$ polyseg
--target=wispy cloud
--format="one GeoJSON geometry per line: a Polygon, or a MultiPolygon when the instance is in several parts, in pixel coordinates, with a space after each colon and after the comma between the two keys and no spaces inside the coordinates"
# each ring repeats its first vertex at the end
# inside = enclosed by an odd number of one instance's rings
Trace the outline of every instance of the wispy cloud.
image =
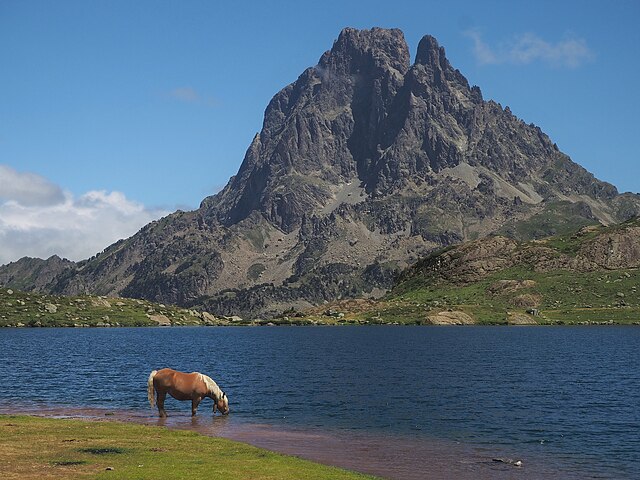
{"type": "Polygon", "coordinates": [[[49,181],[43,177],[33,173],[25,172],[19,172],[12,168],[6,165],[0,165],[0,201],[5,200],[14,200],[26,206],[47,205],[63,202],[64,198],[62,189],[49,181]]]}
{"type": "Polygon", "coordinates": [[[513,64],[528,64],[539,61],[557,67],[576,68],[593,59],[595,55],[589,47],[585,39],[572,36],[555,43],[547,41],[532,33],[525,33],[514,37],[508,41],[500,43],[496,48],[487,44],[478,30],[469,30],[464,34],[473,40],[473,51],[478,62],[483,65],[508,63],[513,64]]]}
{"type": "Polygon", "coordinates": [[[208,95],[204,95],[200,93],[192,87],[186,86],[188,87],[179,87],[174,89],[169,92],[169,97],[178,100],[182,102],[196,104],[204,105],[209,107],[213,107],[217,105],[216,100],[212,97],[208,95]]]}
{"type": "Polygon", "coordinates": [[[8,167],[0,166],[0,182],[3,186],[0,202],[0,264],[5,264],[25,256],[45,258],[55,254],[73,260],[79,260],[90,257],[116,241],[133,235],[144,225],[169,213],[167,210],[146,208],[143,204],[129,200],[122,192],[91,191],[76,197],[36,174],[17,174],[17,179],[28,175],[38,179],[43,189],[39,194],[35,185],[32,189],[16,189],[12,192],[5,188],[6,171],[15,176],[16,172],[8,167]]]}

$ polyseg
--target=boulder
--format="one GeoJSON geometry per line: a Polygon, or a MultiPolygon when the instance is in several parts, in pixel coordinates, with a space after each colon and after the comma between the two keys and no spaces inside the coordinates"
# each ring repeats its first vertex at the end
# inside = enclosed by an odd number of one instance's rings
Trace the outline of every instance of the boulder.
{"type": "Polygon", "coordinates": [[[428,324],[437,325],[469,325],[477,323],[472,317],[466,313],[461,311],[443,311],[436,313],[427,315],[426,320],[428,324]]]}
{"type": "Polygon", "coordinates": [[[204,311],[206,312],[202,312],[201,317],[204,323],[208,325],[213,325],[217,323],[217,318],[213,315],[208,312],[204,311]]]}
{"type": "Polygon", "coordinates": [[[51,303],[47,303],[45,306],[45,308],[47,312],[52,314],[56,313],[58,309],[57,306],[51,303]]]}
{"type": "Polygon", "coordinates": [[[170,319],[166,316],[161,314],[151,315],[147,314],[147,317],[151,320],[157,322],[159,326],[171,326],[171,323],[170,319]]]}
{"type": "Polygon", "coordinates": [[[513,312],[507,312],[507,323],[510,325],[537,325],[537,323],[533,317],[529,315],[523,313],[513,312]]]}

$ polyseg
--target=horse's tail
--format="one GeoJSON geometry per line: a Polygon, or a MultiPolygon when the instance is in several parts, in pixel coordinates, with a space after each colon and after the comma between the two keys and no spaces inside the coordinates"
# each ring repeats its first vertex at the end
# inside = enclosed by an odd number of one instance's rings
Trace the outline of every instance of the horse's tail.
{"type": "Polygon", "coordinates": [[[157,372],[158,371],[154,370],[150,373],[148,380],[148,399],[151,407],[152,409],[155,405],[155,401],[154,390],[153,380],[157,372]]]}

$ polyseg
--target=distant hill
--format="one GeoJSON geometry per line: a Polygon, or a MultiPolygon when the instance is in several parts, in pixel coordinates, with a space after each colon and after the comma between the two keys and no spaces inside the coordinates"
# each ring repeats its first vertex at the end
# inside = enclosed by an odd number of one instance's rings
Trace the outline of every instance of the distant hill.
{"type": "Polygon", "coordinates": [[[391,322],[416,323],[497,323],[533,324],[544,323],[640,323],[640,219],[635,219],[611,226],[585,227],[571,234],[526,242],[521,242],[501,236],[491,236],[435,252],[403,272],[398,283],[386,298],[378,302],[342,301],[313,311],[311,316],[340,316],[344,322],[386,323],[391,322]]]}
{"type": "Polygon", "coordinates": [[[19,260],[0,267],[0,284],[21,290],[38,291],[48,291],[55,282],[58,276],[68,271],[75,269],[77,263],[59,257],[55,255],[46,260],[28,257],[24,257],[19,260]]]}
{"type": "Polygon", "coordinates": [[[0,282],[29,290],[70,295],[93,294],[139,298],[243,316],[268,316],[292,307],[301,309],[343,298],[379,296],[393,286],[397,274],[417,260],[442,247],[480,238],[497,232],[521,240],[560,234],[585,225],[613,224],[640,214],[640,196],[618,193],[615,187],[599,180],[560,151],[541,129],[516,117],[509,108],[484,99],[478,86],[470,86],[464,76],[451,65],[435,38],[427,35],[420,41],[413,64],[401,30],[346,28],[314,67],[307,68],[296,80],[276,94],[267,106],[261,131],[254,138],[237,173],[220,193],[205,198],[197,211],[177,212],[142,228],[136,235],[115,244],[93,258],[72,265],[53,258],[39,263],[27,258],[0,268],[0,282]]]}

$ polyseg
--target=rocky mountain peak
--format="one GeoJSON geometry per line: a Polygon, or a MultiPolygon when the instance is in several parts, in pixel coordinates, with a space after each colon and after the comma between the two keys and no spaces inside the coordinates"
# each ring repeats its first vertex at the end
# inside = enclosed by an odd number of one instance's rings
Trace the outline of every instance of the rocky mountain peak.
{"type": "Polygon", "coordinates": [[[435,37],[426,34],[420,41],[418,45],[415,63],[425,65],[440,65],[442,60],[446,60],[445,49],[441,47],[435,37]]]}
{"type": "Polygon", "coordinates": [[[318,65],[321,69],[326,68],[337,74],[357,74],[370,71],[374,68],[394,69],[402,74],[406,72],[410,64],[410,57],[409,50],[402,31],[398,29],[387,29],[375,28],[368,30],[359,30],[352,28],[345,28],[340,33],[331,50],[325,53],[321,58],[318,65]]]}
{"type": "MultiPolygon", "coordinates": [[[[456,83],[465,90],[469,90],[469,85],[466,79],[458,70],[453,68],[446,56],[445,48],[439,45],[438,41],[432,35],[425,35],[420,41],[418,47],[414,67],[414,69],[421,69],[425,71],[427,76],[428,82],[435,87],[440,87],[447,81],[456,83]]],[[[482,99],[478,88],[474,95],[482,99]]]]}
{"type": "Polygon", "coordinates": [[[204,200],[196,212],[178,212],[146,227],[133,237],[117,243],[83,264],[62,266],[25,262],[6,270],[3,278],[28,278],[34,287],[72,294],[83,293],[115,294],[185,305],[200,305],[219,313],[257,313],[366,293],[374,295],[392,284],[394,273],[436,248],[502,231],[515,237],[538,238],[563,228],[620,221],[640,213],[640,196],[618,194],[614,186],[601,182],[562,152],[537,126],[525,123],[495,101],[484,101],[478,87],[470,88],[465,77],[448,62],[445,51],[432,36],[422,37],[412,66],[402,31],[376,28],[369,30],[345,29],[314,67],[309,67],[293,82],[275,94],[265,110],[263,125],[247,150],[238,172],[221,192],[204,200]]]}
{"type": "Polygon", "coordinates": [[[471,88],[463,75],[451,66],[444,49],[433,36],[425,35],[419,43],[415,63],[411,65],[407,44],[401,30],[374,28],[367,30],[344,28],[330,50],[324,53],[316,66],[306,69],[297,80],[276,94],[266,109],[262,129],[250,145],[238,173],[218,195],[205,199],[202,205],[205,215],[216,219],[226,226],[234,225],[252,215],[259,215],[283,231],[290,232],[299,227],[304,216],[322,215],[333,210],[343,185],[355,184],[362,189],[357,198],[361,201],[389,196],[410,189],[442,191],[445,197],[462,188],[479,203],[482,195],[498,196],[511,202],[516,197],[532,205],[558,194],[564,197],[611,190],[609,198],[616,193],[554,148],[553,143],[536,127],[526,124],[495,102],[485,102],[478,87],[471,88]]]}

